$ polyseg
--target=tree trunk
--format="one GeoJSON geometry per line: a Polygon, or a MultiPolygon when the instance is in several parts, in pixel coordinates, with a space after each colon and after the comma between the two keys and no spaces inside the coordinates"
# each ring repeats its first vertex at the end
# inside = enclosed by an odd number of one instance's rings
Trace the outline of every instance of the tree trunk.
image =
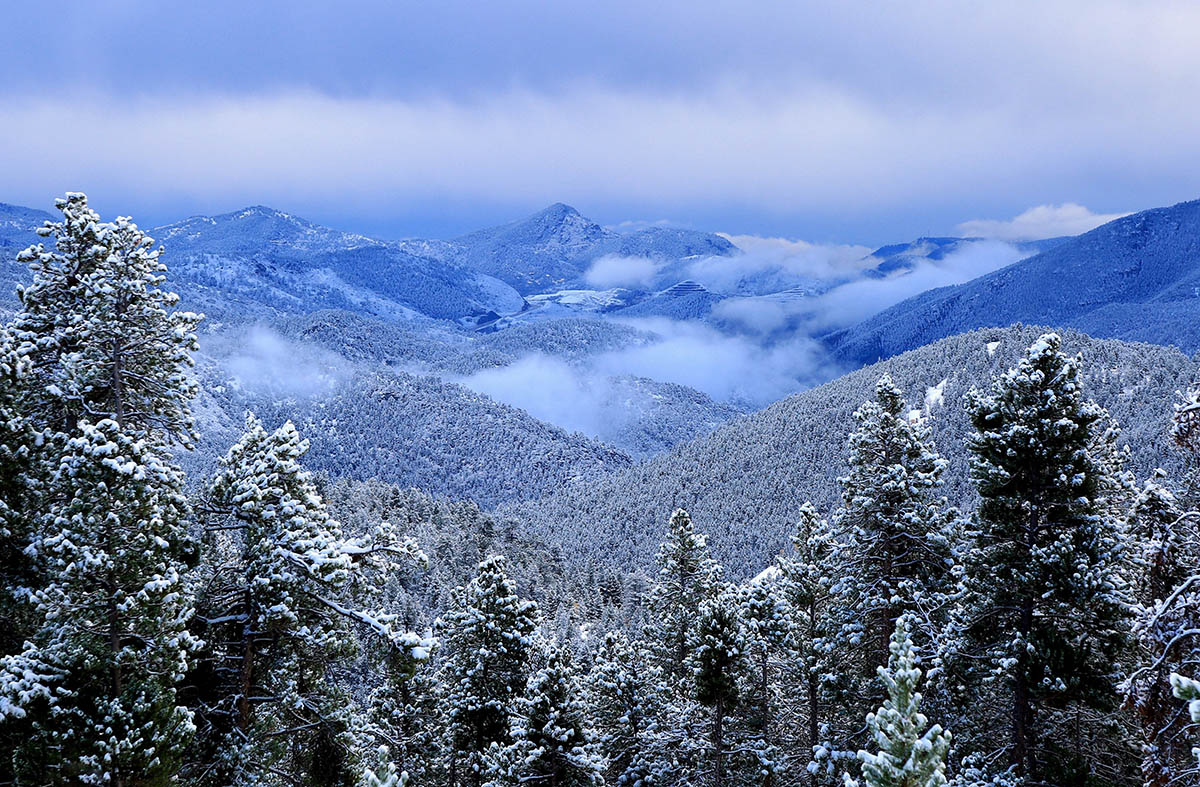
{"type": "MultiPolygon", "coordinates": [[[[808,668],[807,681],[808,703],[809,716],[808,720],[809,746],[810,756],[818,744],[819,730],[818,694],[819,688],[816,671],[810,664],[808,668]]],[[[810,781],[811,787],[818,787],[818,777],[815,771],[810,774],[810,781]]]]}
{"type": "Polygon", "coordinates": [[[724,709],[724,700],[719,698],[714,707],[713,742],[715,768],[714,773],[714,787],[724,787],[724,762],[723,731],[724,709]]]}
{"type": "Polygon", "coordinates": [[[250,591],[245,592],[245,609],[246,619],[243,624],[242,635],[242,660],[240,668],[240,689],[241,693],[238,705],[238,728],[244,732],[248,730],[250,725],[251,709],[250,697],[253,683],[253,640],[254,640],[252,607],[250,591]]]}

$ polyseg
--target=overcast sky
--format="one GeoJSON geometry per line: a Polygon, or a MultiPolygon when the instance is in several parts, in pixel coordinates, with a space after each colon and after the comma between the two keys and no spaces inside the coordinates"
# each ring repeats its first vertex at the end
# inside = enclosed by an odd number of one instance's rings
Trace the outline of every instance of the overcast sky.
{"type": "Polygon", "coordinates": [[[627,1],[328,2],[255,0],[6,1],[0,65],[0,201],[45,207],[63,190],[86,190],[103,213],[130,213],[143,225],[263,203],[327,224],[386,237],[445,236],[522,216],[558,200],[603,223],[658,220],[722,232],[870,244],[969,230],[1010,238],[1085,228],[1106,216],[1200,197],[1200,2],[965,2],[663,2],[627,1]]]}

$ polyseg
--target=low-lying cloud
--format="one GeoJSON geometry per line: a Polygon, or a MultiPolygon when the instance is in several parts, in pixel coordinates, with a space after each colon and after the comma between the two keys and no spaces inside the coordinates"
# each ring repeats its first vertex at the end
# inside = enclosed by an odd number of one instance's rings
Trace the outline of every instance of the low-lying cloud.
{"type": "Polygon", "coordinates": [[[830,290],[813,301],[808,324],[810,331],[818,333],[855,324],[908,298],[932,289],[965,282],[1016,262],[1029,254],[1010,244],[993,241],[982,241],[968,244],[940,260],[921,259],[909,273],[882,279],[861,279],[830,290]]]}
{"type": "Polygon", "coordinates": [[[291,340],[265,326],[253,326],[247,332],[206,337],[201,348],[221,364],[230,382],[247,391],[257,394],[306,397],[328,392],[353,372],[353,365],[340,355],[323,348],[291,340]]]}
{"type": "Polygon", "coordinates": [[[688,276],[714,292],[726,295],[758,295],[798,287],[823,288],[831,283],[852,278],[866,265],[863,259],[873,251],[866,246],[810,243],[804,241],[747,235],[724,235],[743,252],[732,256],[717,256],[704,258],[691,263],[687,269],[688,276]]]}
{"type": "Polygon", "coordinates": [[[975,219],[959,224],[957,230],[962,236],[986,238],[1009,241],[1028,241],[1077,235],[1129,214],[1125,213],[1094,213],[1085,206],[1074,203],[1066,203],[1059,205],[1041,205],[1032,207],[1010,220],[975,219]]]}
{"type": "Polygon", "coordinates": [[[628,288],[647,288],[651,286],[660,267],[654,260],[643,257],[625,257],[614,255],[608,255],[596,259],[584,274],[585,281],[592,287],[606,289],[619,287],[628,288]]]}

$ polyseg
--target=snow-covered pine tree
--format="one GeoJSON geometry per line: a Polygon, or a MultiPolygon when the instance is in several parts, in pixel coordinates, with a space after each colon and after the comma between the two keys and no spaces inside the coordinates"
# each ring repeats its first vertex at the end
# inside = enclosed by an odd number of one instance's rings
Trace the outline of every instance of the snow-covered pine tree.
{"type": "Polygon", "coordinates": [[[1018,365],[995,381],[988,392],[972,391],[967,398],[967,410],[976,431],[970,437],[971,471],[980,495],[975,544],[967,560],[964,598],[952,625],[946,663],[958,672],[956,680],[973,691],[963,706],[969,712],[991,712],[990,718],[1008,720],[1007,739],[984,740],[988,719],[973,715],[972,745],[1004,750],[1017,773],[1033,781],[1071,778],[1070,767],[1088,767],[1079,746],[1118,749],[1101,743],[1108,728],[1085,712],[1113,709],[1120,657],[1128,642],[1130,598],[1119,570],[1124,557],[1117,511],[1123,489],[1116,474],[1121,460],[1114,446],[1117,430],[1108,426],[1105,410],[1085,398],[1079,382],[1080,358],[1063,355],[1059,336],[1047,333],[1031,346],[1018,365]],[[1066,714],[1072,724],[1055,724],[1066,714]]]}
{"type": "Polygon", "coordinates": [[[396,771],[405,775],[406,784],[421,785],[437,782],[434,773],[443,759],[437,723],[438,713],[437,681],[429,661],[422,662],[413,670],[411,658],[398,653],[380,660],[384,675],[379,687],[372,693],[369,702],[372,734],[386,742],[386,748],[396,771]]]}
{"type": "Polygon", "coordinates": [[[927,419],[910,410],[890,376],[885,374],[876,383],[874,399],[862,405],[853,415],[858,425],[849,438],[849,473],[838,479],[842,489],[842,502],[833,519],[837,545],[837,612],[843,619],[843,634],[838,648],[857,652],[858,670],[867,680],[856,689],[864,706],[854,715],[858,718],[881,699],[875,678],[877,665],[886,662],[894,622],[903,612],[921,612],[926,619],[940,616],[953,582],[956,513],[943,498],[934,497],[948,463],[936,452],[927,419]]]}
{"type": "MultiPolygon", "coordinates": [[[[870,739],[879,752],[873,754],[862,749],[858,755],[861,762],[864,787],[939,787],[946,784],[946,757],[950,743],[950,734],[936,724],[926,729],[929,720],[920,712],[921,695],[918,691],[922,673],[918,666],[909,621],[906,615],[898,619],[891,639],[889,659],[886,667],[879,667],[879,674],[885,685],[887,698],[877,712],[867,715],[867,725],[870,739]]],[[[847,779],[847,785],[857,787],[857,781],[847,779]]]]}
{"type": "Polygon", "coordinates": [[[783,681],[785,673],[791,669],[796,659],[795,640],[792,629],[793,615],[788,601],[787,580],[779,564],[775,563],[739,587],[739,614],[743,624],[746,666],[742,691],[741,718],[749,734],[757,738],[761,755],[773,759],[783,743],[783,681]]]}
{"type": "Polygon", "coordinates": [[[117,422],[125,433],[158,446],[173,440],[189,447],[195,436],[189,404],[196,394],[198,384],[188,374],[196,344],[195,328],[200,316],[171,310],[179,297],[162,289],[166,268],[152,240],[125,216],[103,223],[81,193],[70,193],[55,202],[63,221],[46,223],[38,234],[55,239],[54,251],[39,243],[17,256],[33,270],[33,283],[18,290],[20,308],[10,324],[21,355],[31,363],[32,384],[28,386],[26,412],[35,413],[48,438],[55,433],[72,435],[80,418],[95,422],[108,417],[117,422]]]}
{"type": "Polygon", "coordinates": [[[709,555],[706,536],[697,532],[687,511],[678,508],[671,516],[667,538],[661,545],[657,558],[659,569],[657,578],[646,598],[646,605],[652,618],[645,638],[657,650],[660,665],[666,674],[681,680],[686,677],[684,664],[688,652],[689,638],[695,626],[701,603],[712,596],[718,588],[722,569],[709,555]]]}
{"type": "Polygon", "coordinates": [[[1200,572],[1200,513],[1183,511],[1171,491],[1162,484],[1165,473],[1158,469],[1135,499],[1128,521],[1128,532],[1138,546],[1134,555],[1137,571],[1134,634],[1138,644],[1138,667],[1123,683],[1127,706],[1133,710],[1142,735],[1142,779],[1144,787],[1166,787],[1197,775],[1192,757],[1189,722],[1180,702],[1172,694],[1168,676],[1173,673],[1200,674],[1200,583],[1189,592],[1189,577],[1200,572]]]}
{"type": "Polygon", "coordinates": [[[4,713],[30,721],[17,756],[25,779],[47,779],[53,783],[106,784],[166,784],[177,771],[183,749],[192,732],[191,713],[177,702],[176,688],[198,643],[185,630],[192,609],[180,570],[179,545],[185,543],[186,501],[181,473],[149,449],[144,441],[127,436],[116,422],[107,418],[93,425],[81,421],[78,435],[69,440],[49,485],[56,492],[33,544],[38,560],[47,566],[47,583],[31,595],[41,624],[23,652],[5,659],[4,713]]]}
{"type": "MultiPolygon", "coordinates": [[[[1194,724],[1200,725],[1200,681],[1195,680],[1178,674],[1172,674],[1170,680],[1176,697],[1188,702],[1189,714],[1194,724]]],[[[1200,764],[1200,744],[1193,749],[1193,754],[1200,764]]]]}
{"type": "Polygon", "coordinates": [[[333,673],[355,650],[350,625],[358,625],[384,641],[398,659],[426,659],[430,643],[415,634],[394,630],[390,616],[353,607],[345,597],[349,578],[383,568],[393,558],[407,562],[425,560],[413,541],[397,538],[387,527],[363,540],[346,540],[300,461],[308,446],[290,422],[271,433],[252,415],[247,415],[245,435],[227,454],[206,498],[206,555],[195,620],[209,646],[193,675],[200,733],[187,773],[195,784],[248,784],[278,778],[314,785],[342,783],[357,770],[368,743],[360,733],[353,705],[333,673]]]}
{"type": "Polygon", "coordinates": [[[451,787],[470,785],[477,787],[483,783],[486,755],[493,744],[501,748],[512,742],[509,734],[508,711],[512,702],[524,689],[533,645],[532,636],[537,626],[537,605],[518,596],[515,582],[509,578],[506,559],[491,555],[478,565],[476,577],[456,590],[455,607],[445,616],[444,661],[439,676],[443,692],[443,710],[449,760],[447,767],[451,787]]]}
{"type": "Polygon", "coordinates": [[[710,778],[703,780],[717,787],[727,785],[727,720],[734,710],[739,698],[739,684],[745,665],[746,644],[736,592],[731,588],[721,590],[701,603],[694,629],[690,637],[686,663],[691,673],[695,697],[701,705],[711,708],[711,722],[709,741],[710,778]]]}
{"type": "MultiPolygon", "coordinates": [[[[31,477],[36,442],[31,421],[21,406],[21,395],[28,377],[28,363],[17,353],[15,340],[6,326],[0,326],[0,619],[7,623],[0,628],[0,656],[16,654],[34,630],[34,614],[24,595],[39,584],[37,567],[26,551],[32,539],[37,512],[33,496],[42,479],[31,477]]],[[[0,783],[5,783],[5,763],[0,759],[0,783]]],[[[0,744],[7,726],[0,721],[0,744]]]]}
{"type": "Polygon", "coordinates": [[[606,783],[615,785],[634,784],[641,767],[656,756],[654,749],[660,716],[666,701],[666,693],[663,689],[661,669],[652,665],[643,648],[631,643],[624,633],[616,631],[606,634],[596,651],[592,667],[585,679],[585,697],[594,740],[606,759],[603,775],[606,783]]]}
{"type": "Polygon", "coordinates": [[[559,787],[589,787],[602,784],[603,762],[587,731],[589,726],[579,684],[571,665],[570,651],[556,646],[549,654],[544,667],[536,670],[529,676],[523,693],[514,700],[510,715],[510,745],[488,753],[488,787],[502,787],[509,785],[544,784],[559,787]]]}
{"type": "Polygon", "coordinates": [[[393,761],[389,749],[385,746],[381,746],[376,750],[374,761],[365,769],[357,787],[406,787],[410,782],[407,772],[398,770],[393,761]]]}
{"type": "Polygon", "coordinates": [[[190,730],[190,714],[176,703],[175,686],[195,644],[183,628],[192,608],[181,578],[189,553],[182,476],[169,460],[170,443],[189,445],[194,435],[189,404],[197,389],[187,374],[195,344],[196,315],[169,311],[177,298],[161,289],[164,267],[150,239],[125,217],[104,224],[79,193],[57,202],[63,221],[49,222],[38,232],[55,240],[53,252],[40,243],[18,255],[33,271],[33,284],[19,291],[20,307],[10,325],[16,366],[26,374],[16,390],[17,407],[33,437],[22,463],[19,497],[14,519],[30,526],[28,550],[42,579],[30,596],[35,610],[34,630],[22,652],[6,656],[0,688],[0,715],[23,720],[25,728],[17,758],[19,768],[39,780],[108,784],[155,783],[171,778],[190,730]]]}
{"type": "MultiPolygon", "coordinates": [[[[802,730],[799,749],[807,754],[802,763],[812,787],[816,787],[822,778],[832,778],[835,772],[834,758],[840,747],[828,740],[834,723],[830,699],[829,677],[842,673],[839,659],[844,655],[835,648],[839,639],[837,622],[830,614],[832,588],[837,579],[830,574],[835,546],[831,529],[812,504],[806,501],[799,509],[796,531],[792,537],[794,552],[778,561],[784,580],[784,589],[792,617],[791,626],[793,657],[791,672],[785,682],[793,684],[802,698],[799,704],[782,706],[784,729],[802,730]]],[[[838,739],[845,738],[845,730],[839,730],[838,739]]]]}

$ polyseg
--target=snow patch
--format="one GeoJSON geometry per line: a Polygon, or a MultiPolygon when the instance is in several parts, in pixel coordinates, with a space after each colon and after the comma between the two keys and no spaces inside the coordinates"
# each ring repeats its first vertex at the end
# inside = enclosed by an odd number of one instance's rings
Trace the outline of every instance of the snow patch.
{"type": "Polygon", "coordinates": [[[934,406],[944,406],[944,391],[949,378],[945,378],[935,386],[926,388],[924,409],[927,414],[931,412],[934,406]]]}

